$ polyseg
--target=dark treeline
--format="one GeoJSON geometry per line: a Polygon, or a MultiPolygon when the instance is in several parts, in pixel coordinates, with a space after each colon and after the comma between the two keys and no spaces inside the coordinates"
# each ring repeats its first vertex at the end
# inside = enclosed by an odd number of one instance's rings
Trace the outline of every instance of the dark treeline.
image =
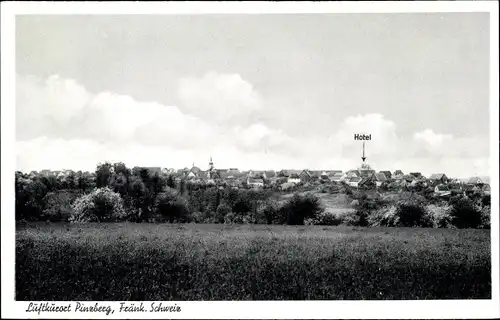
{"type": "Polygon", "coordinates": [[[311,190],[311,185],[295,187],[287,191],[278,191],[271,189],[255,189],[227,187],[223,184],[200,184],[158,173],[151,174],[148,169],[136,167],[131,169],[122,163],[106,163],[98,165],[94,173],[70,172],[58,176],[36,173],[26,174],[16,171],[16,220],[37,221],[101,222],[124,221],[138,222],[221,223],[283,224],[300,225],[306,224],[335,225],[343,224],[360,226],[430,227],[489,228],[490,208],[490,197],[479,193],[466,197],[458,195],[444,201],[435,198],[429,188],[412,192],[408,200],[388,200],[381,197],[369,197],[352,190],[344,184],[318,184],[316,191],[323,193],[343,193],[350,199],[356,199],[352,210],[335,214],[327,212],[318,197],[305,191],[311,190]],[[294,193],[286,200],[279,200],[282,193],[294,193]]]}
{"type": "Polygon", "coordinates": [[[186,180],[179,180],[170,175],[152,174],[145,168],[128,168],[122,163],[105,163],[98,166],[95,173],[72,172],[62,176],[16,173],[16,220],[67,221],[80,222],[128,220],[134,222],[182,222],[213,223],[304,224],[304,219],[320,211],[319,199],[306,195],[296,195],[290,203],[299,202],[305,207],[297,211],[298,216],[285,205],[279,206],[277,201],[270,200],[272,191],[260,189],[238,189],[224,186],[193,183],[186,180]]]}

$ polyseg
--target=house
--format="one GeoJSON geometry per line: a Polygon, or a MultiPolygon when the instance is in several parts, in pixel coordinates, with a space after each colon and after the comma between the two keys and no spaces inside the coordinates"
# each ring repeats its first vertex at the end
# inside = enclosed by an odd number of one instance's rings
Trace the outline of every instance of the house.
{"type": "Polygon", "coordinates": [[[419,179],[422,178],[423,175],[419,172],[411,172],[409,175],[414,177],[415,178],[419,179]]]}
{"type": "Polygon", "coordinates": [[[264,180],[260,178],[254,178],[248,177],[247,180],[247,185],[254,188],[262,188],[264,185],[264,180]]]}
{"type": "Polygon", "coordinates": [[[456,179],[451,179],[449,182],[453,184],[460,185],[465,184],[463,183],[467,182],[461,179],[455,178],[456,179]]]}
{"type": "Polygon", "coordinates": [[[334,182],[340,182],[342,179],[344,175],[342,171],[331,171],[328,176],[331,181],[334,182]]]}
{"type": "Polygon", "coordinates": [[[361,174],[359,170],[353,169],[348,171],[347,171],[345,176],[346,176],[347,180],[348,179],[355,177],[361,177],[361,174]]]}
{"type": "Polygon", "coordinates": [[[361,178],[370,178],[374,177],[375,173],[375,170],[363,169],[362,170],[358,170],[361,178]]]}
{"type": "Polygon", "coordinates": [[[329,180],[328,172],[324,171],[321,171],[318,176],[320,180],[326,181],[329,180]]]}
{"type": "Polygon", "coordinates": [[[207,178],[210,180],[218,180],[222,179],[221,173],[223,173],[227,171],[227,169],[213,169],[213,168],[204,172],[200,172],[200,176],[202,176],[207,178]]]}
{"type": "Polygon", "coordinates": [[[264,172],[264,178],[266,179],[270,179],[276,177],[277,174],[276,173],[274,170],[267,170],[265,171],[264,172]]]}
{"type": "Polygon", "coordinates": [[[164,168],[162,168],[161,171],[162,175],[168,175],[173,173],[174,169],[164,168]]]}
{"type": "Polygon", "coordinates": [[[432,183],[439,183],[444,184],[448,183],[449,179],[448,178],[445,174],[441,173],[436,173],[438,174],[433,174],[429,177],[429,181],[430,179],[432,183]]]}
{"type": "Polygon", "coordinates": [[[400,170],[395,170],[393,174],[395,176],[402,176],[405,174],[400,170]]]}
{"type": "Polygon", "coordinates": [[[45,169],[43,170],[42,171],[41,169],[40,174],[44,176],[48,176],[53,175],[53,172],[51,170],[45,169]]]}
{"type": "Polygon", "coordinates": [[[435,186],[434,190],[435,194],[439,196],[443,196],[450,195],[451,193],[450,189],[446,185],[442,184],[438,184],[440,185],[435,186]]]}
{"type": "Polygon", "coordinates": [[[482,192],[483,191],[485,195],[491,195],[491,188],[489,184],[484,184],[482,188],[482,192]]]}
{"type": "Polygon", "coordinates": [[[349,178],[348,177],[347,181],[346,181],[348,185],[352,187],[356,187],[357,188],[362,180],[362,178],[354,176],[349,178]]]}
{"type": "Polygon", "coordinates": [[[192,171],[188,172],[185,176],[187,179],[191,180],[197,178],[197,174],[192,171]]]}
{"type": "Polygon", "coordinates": [[[402,179],[406,180],[406,182],[410,183],[414,181],[414,180],[418,180],[412,175],[403,175],[402,179]]]}
{"type": "Polygon", "coordinates": [[[281,171],[277,172],[277,176],[280,177],[288,177],[289,175],[288,171],[286,170],[279,170],[281,171]]]}
{"type": "Polygon", "coordinates": [[[483,182],[481,178],[477,177],[472,177],[467,180],[468,185],[469,184],[483,184],[483,182]]]}
{"type": "Polygon", "coordinates": [[[248,177],[259,179],[261,179],[265,177],[265,171],[259,170],[249,170],[248,173],[248,177]]]}
{"type": "Polygon", "coordinates": [[[379,173],[381,173],[385,175],[385,176],[389,181],[392,177],[392,175],[390,171],[379,171],[379,173]]]}
{"type": "Polygon", "coordinates": [[[376,186],[379,187],[385,182],[388,181],[388,180],[385,174],[381,172],[377,173],[375,173],[375,178],[376,186]]]}
{"type": "Polygon", "coordinates": [[[295,173],[293,173],[288,177],[287,182],[290,183],[300,183],[301,181],[299,174],[295,173]]]}
{"type": "Polygon", "coordinates": [[[309,170],[305,169],[299,175],[300,180],[303,182],[308,182],[313,176],[313,175],[309,170]]]}

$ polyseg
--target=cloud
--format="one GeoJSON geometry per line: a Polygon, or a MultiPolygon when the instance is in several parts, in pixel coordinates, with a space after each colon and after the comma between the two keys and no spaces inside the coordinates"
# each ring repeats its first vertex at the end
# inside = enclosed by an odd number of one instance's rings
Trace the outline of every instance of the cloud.
{"type": "Polygon", "coordinates": [[[68,168],[92,170],[99,161],[122,161],[130,165],[174,167],[179,168],[189,166],[194,162],[204,169],[212,155],[218,167],[238,167],[242,169],[286,168],[335,169],[345,170],[358,166],[361,161],[362,143],[353,139],[355,133],[372,134],[372,140],[366,142],[367,161],[376,169],[433,172],[444,172],[455,175],[488,174],[489,138],[480,136],[457,137],[427,129],[406,137],[400,135],[395,122],[378,113],[351,116],[333,123],[331,131],[309,128],[310,124],[291,121],[287,130],[280,129],[272,123],[259,121],[259,114],[265,113],[264,102],[252,86],[237,75],[225,75],[210,73],[200,78],[182,78],[179,93],[182,103],[178,106],[167,105],[152,101],[137,101],[132,97],[111,92],[92,93],[74,80],[53,76],[44,80],[18,75],[16,79],[16,129],[18,169],[25,170],[52,168],[68,168]],[[243,118],[249,115],[256,117],[243,118]]]}
{"type": "Polygon", "coordinates": [[[262,103],[260,95],[256,92],[251,84],[243,79],[237,74],[219,74],[214,72],[210,72],[201,77],[185,77],[179,81],[179,96],[184,108],[191,113],[206,119],[212,120],[217,123],[241,123],[242,120],[246,119],[254,112],[262,109],[262,103]]]}
{"type": "Polygon", "coordinates": [[[475,136],[455,137],[450,134],[436,133],[431,129],[427,129],[413,134],[413,153],[421,156],[425,155],[429,157],[440,158],[474,158],[489,155],[489,137],[479,135],[475,136]]]}

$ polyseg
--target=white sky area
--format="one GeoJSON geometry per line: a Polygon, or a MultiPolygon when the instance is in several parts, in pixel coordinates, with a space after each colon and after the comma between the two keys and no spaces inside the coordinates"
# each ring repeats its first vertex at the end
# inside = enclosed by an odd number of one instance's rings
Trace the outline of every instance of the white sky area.
{"type": "Polygon", "coordinates": [[[363,14],[196,16],[25,16],[16,18],[16,138],[18,171],[50,169],[94,170],[99,161],[124,162],[129,166],[190,167],[193,163],[205,170],[211,155],[217,168],[264,169],[350,169],[361,163],[362,142],[353,140],[354,133],[370,133],[373,140],[366,142],[367,162],[377,170],[417,171],[426,174],[441,172],[457,177],[489,174],[489,14],[479,13],[409,14],[363,14]]]}

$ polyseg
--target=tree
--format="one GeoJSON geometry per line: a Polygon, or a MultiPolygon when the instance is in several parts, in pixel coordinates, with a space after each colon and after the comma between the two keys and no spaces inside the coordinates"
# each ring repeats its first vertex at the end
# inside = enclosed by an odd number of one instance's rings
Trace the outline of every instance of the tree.
{"type": "Polygon", "coordinates": [[[131,205],[136,211],[135,219],[139,222],[148,220],[151,212],[151,204],[152,200],[148,189],[144,183],[139,177],[135,176],[131,176],[129,183],[129,196],[131,200],[131,205]]]}
{"type": "Polygon", "coordinates": [[[23,189],[24,197],[20,198],[25,201],[22,205],[23,209],[23,215],[25,219],[33,220],[37,220],[41,217],[44,207],[44,202],[43,200],[49,191],[45,184],[39,179],[35,178],[34,180],[27,180],[25,185],[23,189]]]}
{"type": "Polygon", "coordinates": [[[110,180],[110,187],[114,190],[112,191],[119,193],[123,199],[126,197],[128,193],[128,180],[124,173],[122,172],[117,173],[119,174],[113,174],[113,175],[110,180]]]}
{"type": "Polygon", "coordinates": [[[155,195],[163,191],[163,190],[167,184],[165,180],[162,176],[157,173],[155,173],[151,179],[150,186],[151,193],[152,193],[155,195]]]}
{"type": "Polygon", "coordinates": [[[181,179],[179,185],[179,191],[180,195],[184,195],[186,187],[185,180],[183,179],[181,179]]]}
{"type": "Polygon", "coordinates": [[[472,200],[465,198],[459,198],[451,202],[452,208],[450,211],[450,215],[452,216],[452,223],[458,228],[477,228],[481,223],[481,213],[472,200]]]}
{"type": "Polygon", "coordinates": [[[172,175],[168,175],[166,185],[171,188],[175,188],[175,183],[174,179],[172,175]]]}
{"type": "Polygon", "coordinates": [[[186,222],[187,219],[188,209],[186,201],[177,194],[173,189],[168,188],[166,191],[158,194],[154,206],[154,212],[171,223],[176,222],[186,222]]]}
{"type": "Polygon", "coordinates": [[[66,186],[67,189],[72,190],[76,189],[77,185],[76,174],[75,172],[71,170],[65,178],[66,186]]]}
{"type": "Polygon", "coordinates": [[[93,188],[94,184],[91,177],[88,173],[84,173],[78,172],[77,175],[76,179],[77,181],[77,188],[82,191],[85,192],[93,188]]]}
{"type": "Polygon", "coordinates": [[[42,176],[37,178],[47,187],[47,188],[49,192],[57,191],[57,190],[61,189],[61,184],[57,177],[53,175],[48,175],[50,176],[42,176]]]}
{"type": "Polygon", "coordinates": [[[287,224],[292,225],[304,225],[305,218],[316,218],[323,210],[320,201],[317,197],[312,194],[301,195],[296,192],[289,201],[283,206],[281,210],[283,210],[287,219],[287,224]]]}
{"type": "Polygon", "coordinates": [[[127,168],[127,166],[122,162],[118,162],[113,164],[114,173],[118,175],[119,174],[121,173],[122,174],[127,178],[131,175],[131,170],[127,168]]]}
{"type": "Polygon", "coordinates": [[[432,227],[432,222],[428,213],[425,207],[421,204],[415,201],[410,201],[406,202],[399,203],[396,209],[396,214],[399,218],[399,225],[402,227],[432,227]]]}
{"type": "Polygon", "coordinates": [[[229,205],[222,203],[224,204],[221,204],[217,207],[215,217],[215,223],[224,223],[225,219],[225,217],[231,212],[231,208],[229,205]]]}
{"type": "Polygon", "coordinates": [[[96,178],[96,188],[100,188],[108,186],[108,184],[112,174],[112,166],[110,163],[106,162],[98,165],[96,171],[95,170],[96,178]]]}

